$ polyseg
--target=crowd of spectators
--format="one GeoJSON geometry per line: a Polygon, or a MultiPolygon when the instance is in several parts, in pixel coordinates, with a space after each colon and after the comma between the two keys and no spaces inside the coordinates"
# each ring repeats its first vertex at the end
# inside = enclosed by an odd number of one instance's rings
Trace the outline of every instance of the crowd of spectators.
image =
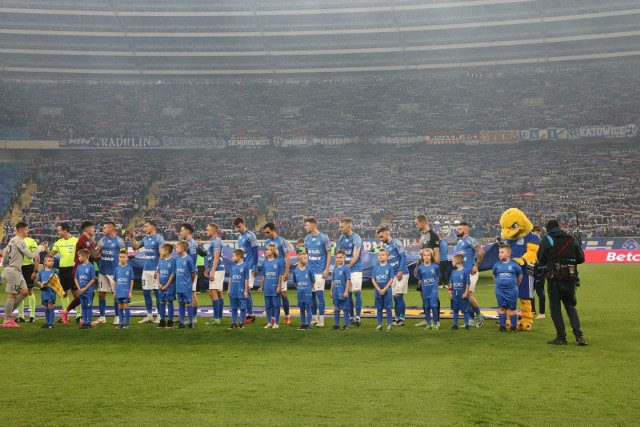
{"type": "Polygon", "coordinates": [[[339,136],[368,138],[408,133],[420,135],[430,131],[468,131],[562,127],[589,125],[623,125],[640,122],[640,69],[636,60],[617,64],[583,64],[567,68],[547,67],[485,72],[433,72],[425,74],[368,77],[364,76],[339,78],[225,79],[207,81],[117,82],[80,81],[50,82],[8,80],[0,82],[0,127],[10,134],[23,130],[27,137],[56,139],[99,137],[244,137],[339,136]]]}
{"type": "Polygon", "coordinates": [[[491,238],[499,234],[498,218],[508,207],[519,207],[534,223],[542,224],[550,218],[556,218],[563,224],[574,228],[577,213],[582,227],[591,236],[640,235],[640,149],[635,142],[590,144],[557,142],[495,146],[388,149],[384,147],[286,150],[266,149],[219,151],[196,150],[182,152],[180,157],[156,151],[138,152],[127,156],[68,151],[53,159],[39,159],[26,169],[26,177],[39,185],[31,207],[23,207],[24,220],[29,221],[37,238],[54,236],[56,222],[70,221],[78,233],[78,223],[89,218],[99,224],[113,218],[122,227],[127,227],[134,216],[157,219],[160,232],[168,239],[177,239],[180,223],[191,222],[203,239],[205,225],[210,222],[219,223],[227,238],[235,239],[232,221],[237,216],[243,216],[252,230],[269,221],[274,221],[285,238],[296,239],[304,235],[304,217],[315,216],[319,222],[319,229],[333,239],[338,237],[339,219],[348,217],[354,220],[354,229],[364,237],[373,239],[378,225],[389,223],[396,237],[415,238],[414,217],[425,213],[432,224],[465,220],[473,225],[472,235],[481,238],[491,238]],[[152,191],[152,204],[144,200],[151,187],[152,191]]]}

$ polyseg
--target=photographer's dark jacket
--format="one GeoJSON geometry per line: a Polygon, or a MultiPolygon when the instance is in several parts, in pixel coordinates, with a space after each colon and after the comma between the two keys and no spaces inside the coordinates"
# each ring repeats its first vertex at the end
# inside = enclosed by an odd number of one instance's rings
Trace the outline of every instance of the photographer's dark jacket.
{"type": "Polygon", "coordinates": [[[578,241],[571,235],[558,227],[554,227],[548,231],[546,236],[542,238],[537,255],[538,260],[541,266],[547,268],[547,271],[553,270],[556,265],[564,266],[569,265],[574,266],[578,264],[584,263],[585,259],[584,253],[578,241]]]}

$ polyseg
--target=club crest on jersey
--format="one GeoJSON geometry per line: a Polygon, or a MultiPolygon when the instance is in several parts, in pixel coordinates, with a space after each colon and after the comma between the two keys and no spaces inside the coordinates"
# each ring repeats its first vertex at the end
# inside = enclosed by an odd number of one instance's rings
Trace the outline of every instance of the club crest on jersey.
{"type": "Polygon", "coordinates": [[[524,238],[521,238],[517,240],[516,244],[519,245],[524,245],[524,238]]]}

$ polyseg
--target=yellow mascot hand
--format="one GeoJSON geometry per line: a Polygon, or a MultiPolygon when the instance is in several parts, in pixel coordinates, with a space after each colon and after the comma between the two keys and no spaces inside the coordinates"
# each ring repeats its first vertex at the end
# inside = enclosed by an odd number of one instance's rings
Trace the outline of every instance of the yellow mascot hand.
{"type": "Polygon", "coordinates": [[[517,257],[519,258],[511,258],[513,259],[511,260],[522,266],[525,264],[525,260],[523,258],[517,257]]]}
{"type": "MultiPolygon", "coordinates": [[[[537,261],[537,254],[539,246],[540,245],[533,243],[529,242],[528,244],[527,242],[527,251],[522,257],[527,263],[532,264],[536,263],[537,261]]],[[[524,263],[517,262],[521,265],[524,265],[524,263]]]]}

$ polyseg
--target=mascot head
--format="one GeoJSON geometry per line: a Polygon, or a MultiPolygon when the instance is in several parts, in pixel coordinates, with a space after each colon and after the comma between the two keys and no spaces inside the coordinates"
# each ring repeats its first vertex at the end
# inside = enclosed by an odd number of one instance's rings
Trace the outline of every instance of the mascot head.
{"type": "Polygon", "coordinates": [[[510,208],[503,212],[500,219],[500,224],[502,228],[501,233],[502,239],[509,240],[516,240],[527,235],[532,230],[533,225],[523,212],[516,208],[510,208]]]}

